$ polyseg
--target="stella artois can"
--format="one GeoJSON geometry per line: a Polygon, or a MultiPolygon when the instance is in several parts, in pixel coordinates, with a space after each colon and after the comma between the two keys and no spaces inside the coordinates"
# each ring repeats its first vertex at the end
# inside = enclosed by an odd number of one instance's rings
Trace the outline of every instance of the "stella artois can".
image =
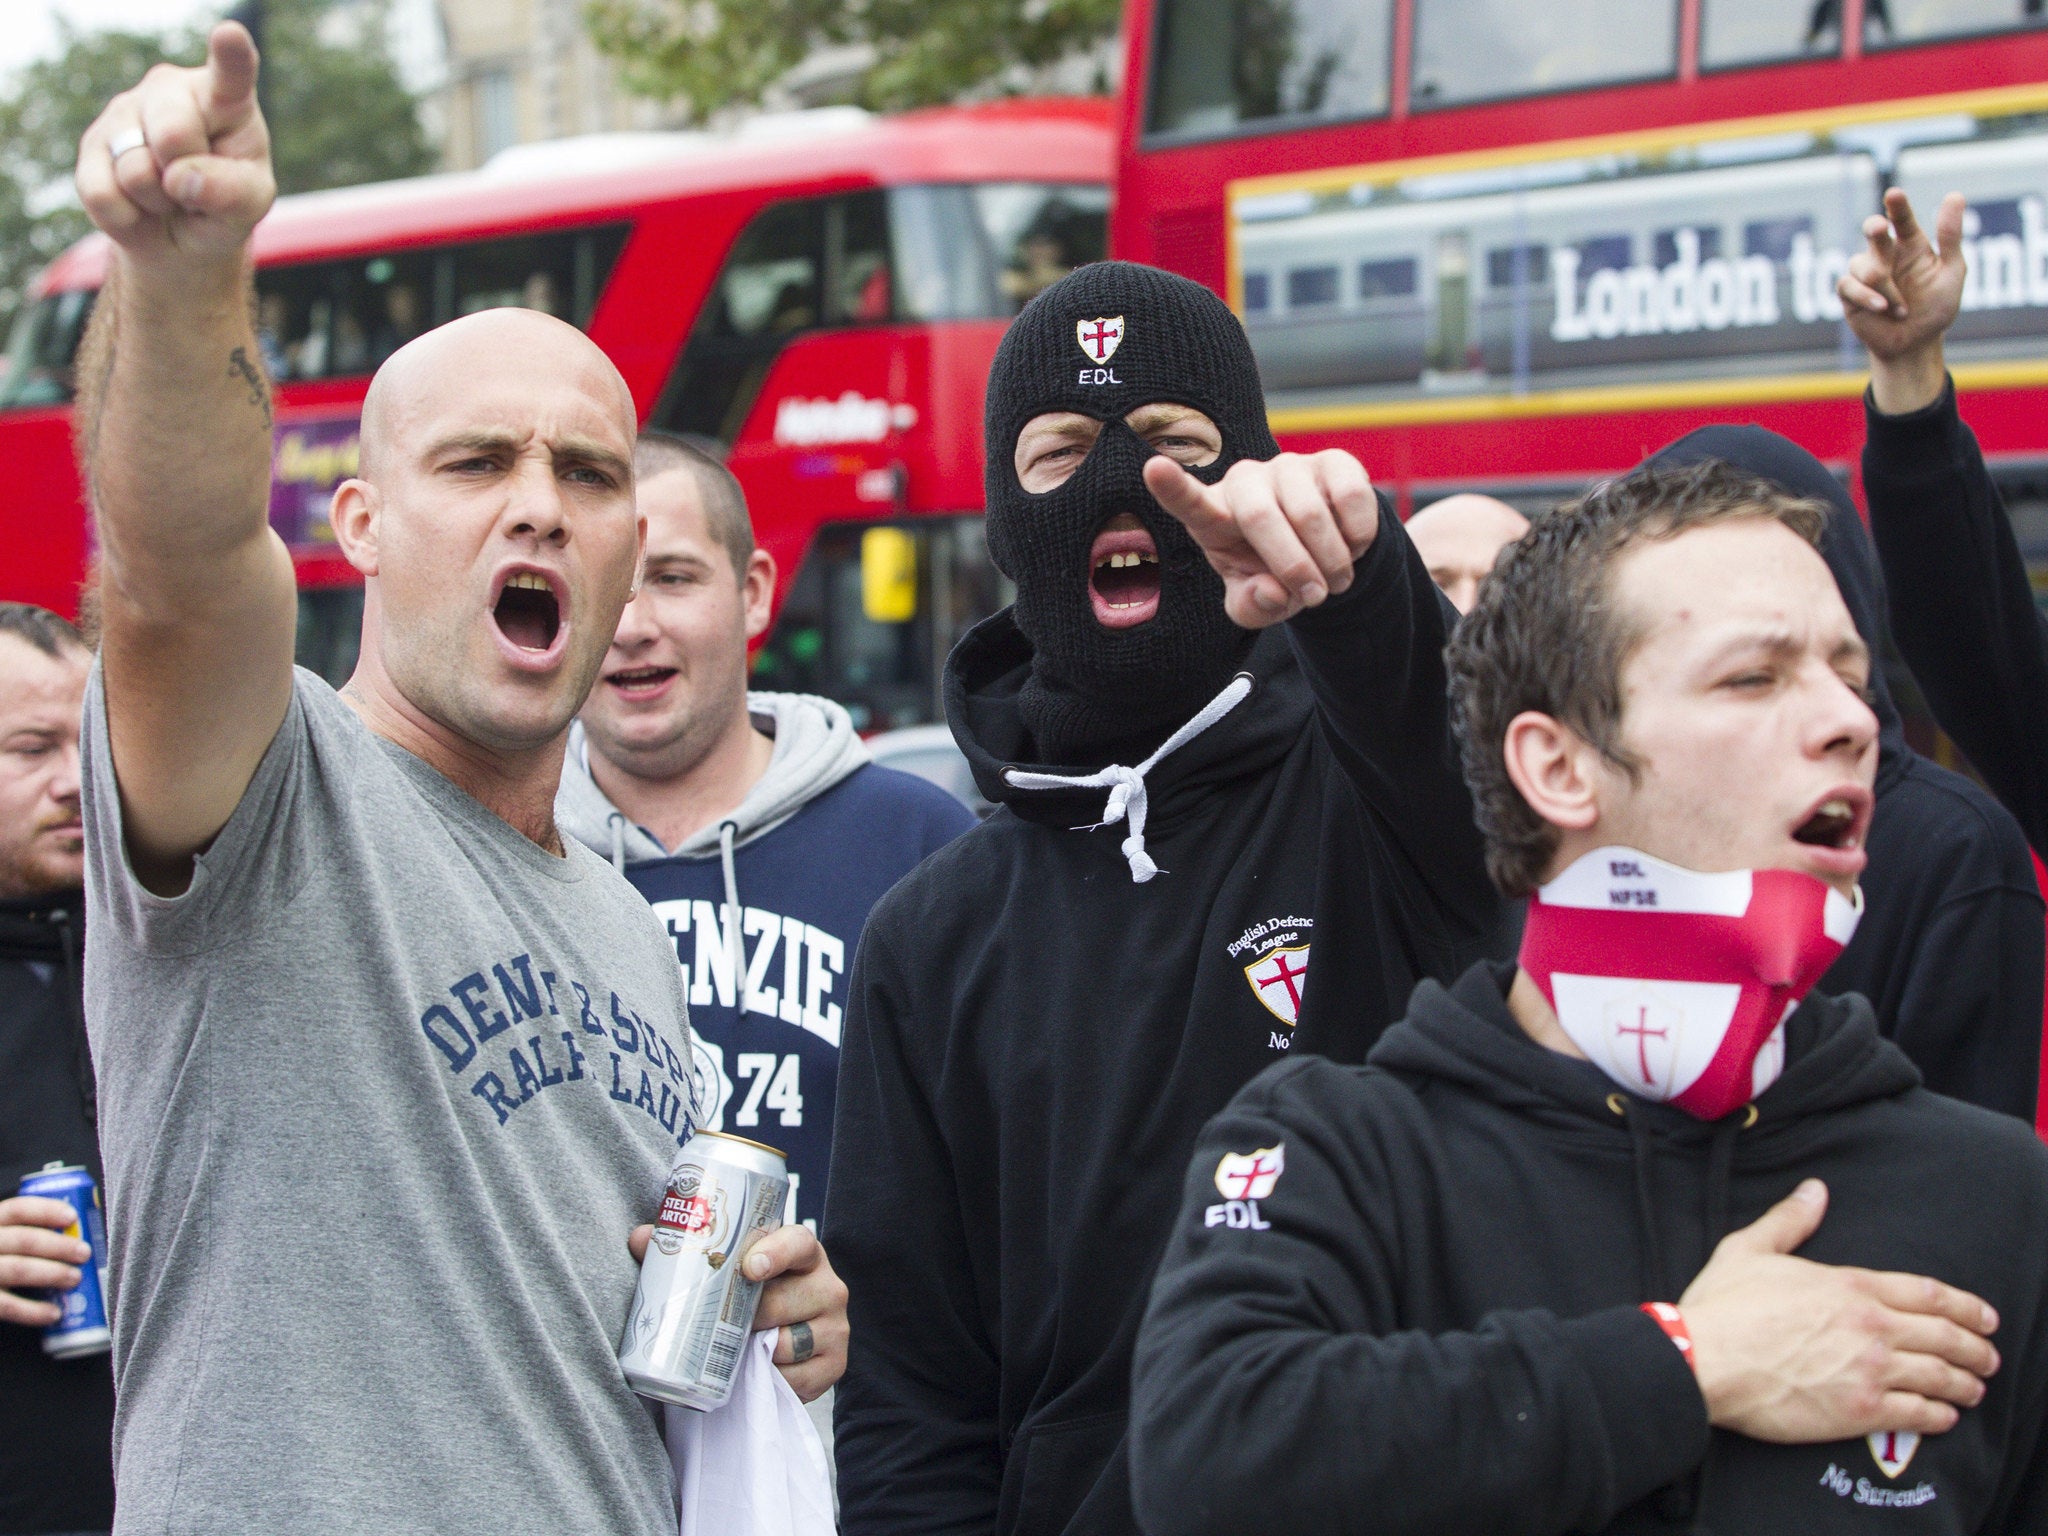
{"type": "Polygon", "coordinates": [[[691,1137],[675,1159],[640,1274],[636,1296],[620,1347],[620,1362],[629,1385],[642,1396],[705,1411],[720,1407],[730,1395],[757,1308],[761,1285],[742,1276],[742,1261],[755,1238],[781,1225],[789,1188],[785,1156],[769,1146],[720,1132],[700,1130],[691,1137]]]}

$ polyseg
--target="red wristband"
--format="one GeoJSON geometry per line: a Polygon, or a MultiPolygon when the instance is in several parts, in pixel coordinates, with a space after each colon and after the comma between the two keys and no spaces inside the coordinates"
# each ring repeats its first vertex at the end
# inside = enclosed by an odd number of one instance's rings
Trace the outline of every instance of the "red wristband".
{"type": "Polygon", "coordinates": [[[1678,1349],[1689,1368],[1696,1369],[1693,1343],[1682,1315],[1677,1306],[1661,1302],[1645,1302],[1639,1309],[1652,1318],[1678,1349]]]}

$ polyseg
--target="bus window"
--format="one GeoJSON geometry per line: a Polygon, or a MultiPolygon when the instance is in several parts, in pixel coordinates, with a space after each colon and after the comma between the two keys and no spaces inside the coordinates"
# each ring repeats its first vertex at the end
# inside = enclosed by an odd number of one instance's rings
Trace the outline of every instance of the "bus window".
{"type": "Polygon", "coordinates": [[[1618,81],[1673,76],[1677,60],[1679,0],[1581,0],[1569,5],[1529,6],[1521,0],[1416,0],[1412,98],[1419,107],[1475,102],[1618,81]]]}
{"type": "Polygon", "coordinates": [[[327,262],[261,267],[256,275],[259,344],[271,376],[279,381],[366,376],[402,344],[434,325],[487,308],[515,306],[539,309],[585,328],[629,229],[623,224],[540,235],[520,235],[433,249],[353,257],[327,262]]]}
{"type": "Polygon", "coordinates": [[[1109,193],[1105,187],[1008,183],[971,186],[919,186],[894,189],[890,194],[892,237],[899,283],[898,318],[912,320],[1005,318],[1078,266],[1104,258],[1109,193]]]}
{"type": "Polygon", "coordinates": [[[1393,0],[1161,0],[1148,126],[1153,134],[1214,135],[1266,119],[1298,117],[1337,119],[1377,116],[1388,108],[1393,0]]]}
{"type": "MultiPolygon", "coordinates": [[[[1866,46],[1879,46],[1888,42],[1906,43],[2038,27],[2048,24],[2048,5],[2042,0],[1866,0],[1864,29],[1866,46]]],[[[1840,0],[1817,0],[1822,5],[1840,4],[1840,0]]]]}
{"type": "Polygon", "coordinates": [[[826,208],[843,200],[820,198],[775,203],[758,214],[739,235],[693,327],[674,376],[649,425],[730,442],[737,433],[765,374],[786,340],[820,326],[826,287],[826,208]]]}
{"type": "Polygon", "coordinates": [[[1242,281],[1243,306],[1246,314],[1263,314],[1270,309],[1270,275],[1265,271],[1245,272],[1242,281]]]}
{"type": "Polygon", "coordinates": [[[972,188],[971,195],[982,233],[992,251],[1004,303],[988,314],[1013,315],[1029,300],[1079,266],[1104,259],[1107,253],[1108,188],[1104,187],[1019,184],[989,184],[972,188]]]}
{"type": "Polygon", "coordinates": [[[1661,271],[1679,260],[1679,237],[1688,227],[1698,243],[1694,255],[1700,262],[1717,258],[1722,255],[1722,233],[1719,227],[1710,224],[1658,230],[1653,235],[1652,263],[1661,271]]]}
{"type": "Polygon", "coordinates": [[[22,308],[7,349],[5,373],[0,373],[0,409],[6,409],[65,404],[74,392],[73,360],[96,296],[94,290],[73,290],[49,295],[22,308]]]}
{"type": "Polygon", "coordinates": [[[754,685],[767,689],[818,693],[843,702],[861,732],[889,730],[943,718],[943,704],[934,687],[942,660],[967,628],[1013,599],[1014,591],[988,558],[981,518],[922,519],[898,524],[832,524],[821,529],[807,552],[770,633],[753,660],[754,685]],[[915,570],[916,599],[908,618],[890,623],[871,618],[863,587],[863,537],[878,527],[907,533],[915,550],[903,564],[915,570]]]}
{"type": "Polygon", "coordinates": [[[496,307],[520,307],[539,310],[586,329],[604,281],[624,244],[625,227],[614,226],[599,230],[508,237],[454,247],[451,252],[453,293],[450,318],[496,307]]]}
{"type": "Polygon", "coordinates": [[[1361,301],[1383,298],[1412,296],[1417,290],[1417,262],[1412,258],[1393,258],[1365,261],[1358,266],[1358,288],[1361,301]]]}
{"type": "Polygon", "coordinates": [[[1487,283],[1490,288],[1508,290],[1547,281],[1549,270],[1549,255],[1547,247],[1540,243],[1520,243],[1488,249],[1486,257],[1487,283]]]}
{"type": "Polygon", "coordinates": [[[889,322],[1008,318],[1035,294],[1080,264],[1103,259],[1109,197],[1105,186],[1005,184],[906,187],[784,202],[761,211],[736,240],[649,423],[659,429],[733,442],[782,346],[799,334],[819,329],[889,322]]]}
{"type": "Polygon", "coordinates": [[[1336,305],[1338,298],[1338,270],[1334,265],[1290,269],[1287,282],[1287,297],[1290,310],[1312,307],[1336,305]]]}
{"type": "MultiPolygon", "coordinates": [[[[1700,54],[1702,67],[1719,68],[1834,55],[1840,50],[1840,0],[1813,0],[1803,5],[1781,0],[1703,0],[1700,54]]],[[[1866,6],[1884,10],[1884,0],[1866,0],[1866,6]]]]}

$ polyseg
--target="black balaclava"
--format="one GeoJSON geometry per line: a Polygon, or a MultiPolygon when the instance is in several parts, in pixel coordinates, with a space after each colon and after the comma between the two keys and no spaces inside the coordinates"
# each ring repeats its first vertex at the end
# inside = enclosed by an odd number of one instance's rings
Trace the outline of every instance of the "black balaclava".
{"type": "Polygon", "coordinates": [[[1017,585],[1014,620],[1033,648],[1032,667],[1017,704],[1045,762],[1081,763],[1101,759],[1114,748],[1153,743],[1191,716],[1228,681],[1255,637],[1230,621],[1223,606],[1223,585],[1194,541],[1146,490],[1141,472],[1152,451],[1122,420],[1138,406],[1167,401],[1199,409],[1221,430],[1222,450],[1216,462],[1190,472],[1212,485],[1238,460],[1276,457],[1253,353],[1239,321],[1211,291],[1177,275],[1132,263],[1104,262],[1081,268],[1032,299],[1008,331],[990,369],[985,411],[987,535],[993,560],[1017,585]],[[1153,537],[1159,558],[1160,596],[1156,617],[1129,630],[1108,630],[1093,617],[1088,553],[1102,524],[1124,511],[1134,514],[1153,537]],[[1034,416],[1055,411],[1079,412],[1105,423],[1095,446],[1068,481],[1043,495],[1025,492],[1017,478],[1013,456],[1020,431],[1034,416]]]}

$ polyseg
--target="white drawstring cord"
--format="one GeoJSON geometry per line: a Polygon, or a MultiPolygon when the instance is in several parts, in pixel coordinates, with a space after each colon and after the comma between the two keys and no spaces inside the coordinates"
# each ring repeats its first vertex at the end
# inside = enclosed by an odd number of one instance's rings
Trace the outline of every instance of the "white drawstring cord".
{"type": "Polygon", "coordinates": [[[1160,872],[1145,848],[1144,830],[1150,806],[1145,777],[1164,758],[1211,727],[1244,700],[1254,686],[1250,674],[1240,673],[1194,716],[1135,768],[1113,764],[1090,775],[1057,775],[1006,768],[1004,778],[1013,787],[1033,790],[1107,788],[1110,792],[1101,821],[1075,830],[1090,830],[1126,820],[1130,831],[1121,846],[1135,883],[1145,883],[1160,872]]]}

